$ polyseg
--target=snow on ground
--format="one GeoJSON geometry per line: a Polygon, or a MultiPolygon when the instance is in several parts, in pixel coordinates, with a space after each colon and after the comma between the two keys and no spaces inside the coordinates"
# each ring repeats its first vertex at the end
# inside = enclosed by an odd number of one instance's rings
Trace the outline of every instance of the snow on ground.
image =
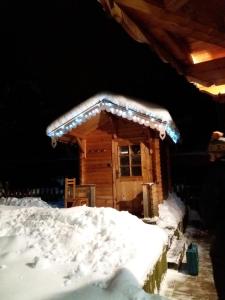
{"type": "Polygon", "coordinates": [[[42,198],[38,197],[28,197],[20,198],[10,197],[4,198],[6,197],[1,197],[0,200],[0,205],[14,206],[31,207],[51,207],[44,201],[40,199],[42,198]]]}
{"type": "MultiPolygon", "coordinates": [[[[187,279],[187,275],[185,272],[183,273],[173,269],[168,269],[166,274],[161,284],[160,289],[160,294],[163,295],[167,294],[168,290],[173,290],[175,282],[179,282],[179,283],[184,285],[185,287],[185,283],[187,279]]],[[[183,298],[180,299],[185,299],[183,298]]],[[[187,297],[186,299],[188,300],[187,297]]],[[[180,296],[182,297],[182,295],[180,296]]]]}
{"type": "Polygon", "coordinates": [[[159,296],[148,295],[141,288],[148,272],[150,272],[158,259],[167,240],[165,232],[157,226],[145,224],[136,217],[126,212],[120,212],[111,208],[92,208],[84,206],[67,209],[60,209],[45,207],[43,203],[42,207],[12,207],[4,205],[0,205],[0,299],[9,300],[75,300],[101,300],[105,299],[130,300],[163,299],[159,296]]]}
{"type": "Polygon", "coordinates": [[[176,194],[173,193],[169,195],[169,197],[161,204],[159,204],[159,217],[156,224],[163,228],[166,228],[177,229],[178,225],[182,220],[184,216],[185,212],[185,207],[183,203],[180,199],[176,194]]]}

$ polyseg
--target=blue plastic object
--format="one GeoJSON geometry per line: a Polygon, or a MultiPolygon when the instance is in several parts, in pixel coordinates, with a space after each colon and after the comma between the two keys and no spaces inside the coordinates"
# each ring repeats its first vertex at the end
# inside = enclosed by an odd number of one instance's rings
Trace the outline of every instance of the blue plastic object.
{"type": "Polygon", "coordinates": [[[188,246],[188,248],[186,252],[187,266],[188,272],[190,275],[194,275],[194,276],[198,275],[199,269],[199,263],[198,248],[196,244],[192,243],[188,246]]]}

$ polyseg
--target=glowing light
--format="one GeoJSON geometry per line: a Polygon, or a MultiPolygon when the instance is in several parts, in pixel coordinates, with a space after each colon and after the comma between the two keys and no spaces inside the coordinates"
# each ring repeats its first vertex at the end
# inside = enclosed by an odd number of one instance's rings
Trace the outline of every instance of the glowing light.
{"type": "Polygon", "coordinates": [[[125,97],[119,96],[116,99],[112,98],[102,98],[97,101],[95,100],[92,105],[85,105],[85,109],[78,109],[74,108],[68,115],[63,116],[60,120],[56,120],[54,124],[53,129],[47,131],[48,136],[53,137],[60,137],[69,131],[85,122],[92,117],[97,114],[104,110],[116,115],[121,116],[124,118],[159,131],[160,138],[164,139],[167,133],[175,143],[179,140],[179,133],[174,124],[169,114],[165,109],[161,108],[155,108],[155,112],[157,112],[153,114],[147,107],[145,111],[145,109],[137,103],[131,102],[131,104],[125,97]]]}
{"type": "Polygon", "coordinates": [[[202,50],[200,51],[192,52],[191,55],[194,65],[195,64],[203,62],[212,60],[212,56],[210,52],[206,50],[202,50]]]}
{"type": "Polygon", "coordinates": [[[225,57],[225,52],[224,48],[218,47],[214,47],[216,46],[210,48],[210,45],[208,44],[204,46],[207,48],[203,49],[194,51],[191,53],[191,57],[194,64],[196,64],[209,61],[216,59],[225,57]]]}
{"type": "Polygon", "coordinates": [[[199,90],[204,91],[210,94],[214,95],[225,94],[225,84],[221,85],[213,85],[209,87],[204,86],[200,84],[193,82],[192,82],[199,90]]]}

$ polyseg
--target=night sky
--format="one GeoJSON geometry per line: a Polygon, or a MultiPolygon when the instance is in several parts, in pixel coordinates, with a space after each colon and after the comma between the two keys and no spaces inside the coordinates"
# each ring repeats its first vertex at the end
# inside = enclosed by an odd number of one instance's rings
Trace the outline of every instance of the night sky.
{"type": "Polygon", "coordinates": [[[47,125],[55,119],[79,103],[96,93],[103,91],[110,91],[144,99],[164,106],[169,110],[182,134],[183,143],[177,148],[183,151],[205,150],[211,130],[218,129],[218,107],[209,96],[201,93],[182,76],[177,74],[171,66],[162,62],[152,50],[146,45],[140,44],[131,39],[118,23],[105,14],[100,5],[95,1],[75,0],[77,1],[58,1],[50,11],[41,5],[15,8],[12,13],[11,9],[5,10],[4,17],[1,21],[0,94],[0,108],[1,168],[0,177],[4,173],[18,170],[31,162],[44,168],[53,168],[49,161],[53,161],[55,166],[57,160],[74,158],[74,150],[68,147],[60,145],[53,149],[45,132],[47,125]]]}

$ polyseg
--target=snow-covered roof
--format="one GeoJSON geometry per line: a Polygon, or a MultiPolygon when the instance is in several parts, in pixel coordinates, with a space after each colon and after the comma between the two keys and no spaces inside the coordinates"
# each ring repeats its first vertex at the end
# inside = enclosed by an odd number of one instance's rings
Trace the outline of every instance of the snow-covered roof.
{"type": "Polygon", "coordinates": [[[164,108],[152,103],[146,103],[140,100],[135,100],[124,96],[107,93],[102,93],[94,96],[78,105],[71,110],[60,117],[48,126],[46,131],[48,136],[54,139],[62,136],[74,128],[85,122],[102,111],[106,111],[113,114],[159,131],[161,139],[165,138],[167,133],[175,143],[179,140],[180,136],[179,132],[169,112],[164,108]]]}

